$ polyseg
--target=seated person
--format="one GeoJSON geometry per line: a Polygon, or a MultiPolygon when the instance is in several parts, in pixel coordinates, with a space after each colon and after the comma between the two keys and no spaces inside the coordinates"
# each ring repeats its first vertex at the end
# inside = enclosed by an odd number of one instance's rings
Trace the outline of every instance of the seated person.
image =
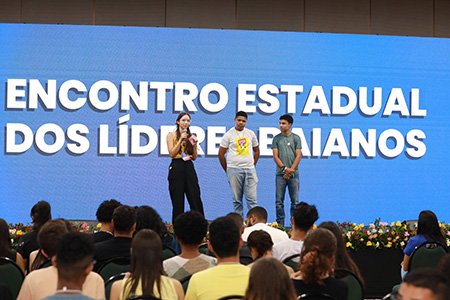
{"type": "Polygon", "coordinates": [[[173,235],[168,232],[167,228],[157,211],[151,207],[146,205],[142,205],[136,209],[136,227],[135,234],[142,229],[150,229],[156,232],[160,237],[162,241],[164,247],[172,249],[176,254],[180,254],[180,246],[173,235]]]}
{"type": "Polygon", "coordinates": [[[337,243],[333,233],[323,228],[319,228],[310,232],[305,238],[301,255],[300,264],[300,271],[294,273],[293,278],[294,285],[298,295],[306,294],[321,293],[327,294],[333,297],[337,300],[347,300],[348,287],[344,282],[332,277],[335,263],[335,256],[337,243]]]}
{"type": "MultiPolygon", "coordinates": [[[[318,218],[318,213],[316,208],[314,205],[310,205],[304,202],[301,202],[295,206],[293,215],[291,218],[291,223],[292,229],[291,234],[291,238],[278,244],[274,245],[273,250],[273,256],[282,262],[282,261],[291,256],[296,254],[300,254],[302,250],[303,242],[307,234],[313,227],[318,218]]],[[[293,260],[298,262],[298,259],[293,260]]]]}
{"type": "Polygon", "coordinates": [[[406,275],[400,287],[397,299],[402,300],[449,300],[450,291],[449,288],[450,284],[449,280],[437,270],[424,268],[422,269],[414,270],[406,275]]]}
{"type": "Polygon", "coordinates": [[[216,258],[200,253],[198,248],[205,238],[207,231],[208,223],[202,214],[196,211],[190,211],[180,215],[175,219],[174,228],[175,235],[177,240],[181,246],[181,254],[163,261],[163,268],[167,275],[178,280],[185,278],[194,273],[207,269],[216,265],[216,258]]]}
{"type": "MultiPolygon", "coordinates": [[[[52,266],[36,270],[28,274],[25,278],[18,296],[18,300],[40,300],[55,293],[57,289],[58,276],[58,272],[55,266],[56,261],[55,259],[58,247],[60,245],[62,238],[68,231],[66,223],[62,220],[50,220],[41,229],[39,234],[41,243],[42,251],[52,259],[52,266]]],[[[83,293],[95,299],[104,299],[105,296],[104,283],[103,279],[96,273],[90,271],[82,287],[83,293]]]]}
{"type": "Polygon", "coordinates": [[[231,218],[227,217],[222,217],[215,220],[210,224],[209,233],[208,247],[215,255],[217,259],[218,265],[192,275],[186,294],[186,299],[191,300],[198,299],[203,300],[218,299],[225,296],[234,295],[244,295],[247,288],[250,270],[247,266],[239,264],[239,248],[242,241],[239,229],[231,218]]]}
{"type": "Polygon", "coordinates": [[[246,242],[248,237],[250,233],[256,230],[263,230],[269,233],[274,244],[277,244],[284,241],[289,240],[287,233],[282,230],[267,225],[268,214],[265,208],[257,206],[249,210],[247,214],[246,221],[247,226],[244,230],[242,237],[243,241],[246,242]]]}
{"type": "Polygon", "coordinates": [[[5,220],[0,218],[0,257],[6,257],[14,261],[21,269],[23,273],[25,270],[25,262],[20,253],[12,249],[12,245],[11,238],[9,231],[9,227],[5,220]]]}
{"type": "Polygon", "coordinates": [[[441,244],[446,248],[446,241],[440,230],[438,221],[436,216],[433,212],[428,210],[420,211],[418,222],[417,231],[417,235],[411,238],[408,242],[404,250],[404,257],[402,263],[402,275],[403,277],[408,270],[409,266],[409,261],[412,254],[417,247],[426,242],[437,242],[441,244]]]}
{"type": "Polygon", "coordinates": [[[114,210],[118,207],[122,205],[119,201],[113,199],[107,200],[102,202],[96,212],[97,221],[101,223],[100,231],[93,233],[94,243],[102,242],[114,238],[113,231],[112,218],[114,210]]]}
{"type": "MultiPolygon", "coordinates": [[[[253,231],[249,236],[247,244],[249,248],[254,262],[264,257],[272,257],[272,249],[273,243],[269,234],[262,230],[253,231]]],[[[294,270],[290,267],[286,265],[283,265],[288,272],[289,276],[294,273],[294,270]]],[[[253,268],[254,264],[253,262],[252,264],[248,265],[249,267],[253,268]]]]}
{"type": "MultiPolygon", "coordinates": [[[[246,242],[244,241],[239,250],[240,263],[246,265],[248,265],[253,262],[253,259],[251,258],[251,254],[246,242]]],[[[241,237],[246,227],[242,216],[241,214],[235,212],[231,212],[226,215],[226,216],[232,219],[235,223],[238,228],[239,228],[241,237]]],[[[213,255],[212,253],[209,255],[213,255]]]]}
{"type": "Polygon", "coordinates": [[[87,277],[94,267],[92,263],[93,259],[94,249],[92,236],[84,233],[79,233],[73,232],[71,233],[66,233],[62,238],[57,250],[56,257],[56,261],[58,277],[57,284],[57,291],[52,295],[45,298],[45,300],[70,299],[85,300],[94,299],[82,293],[83,285],[87,277]]]}
{"type": "Polygon", "coordinates": [[[110,300],[124,300],[136,296],[151,296],[163,299],[178,300],[184,299],[184,293],[181,284],[176,280],[162,275],[162,265],[161,261],[162,255],[162,243],[158,234],[149,229],[141,229],[135,236],[132,243],[131,260],[131,273],[127,274],[123,280],[114,282],[111,289],[110,300]]]}
{"type": "Polygon", "coordinates": [[[107,261],[111,259],[120,257],[129,258],[130,256],[131,243],[136,221],[135,210],[134,208],[126,205],[118,206],[114,211],[112,221],[114,229],[114,238],[106,241],[95,244],[95,251],[94,258],[96,261],[95,270],[97,270],[107,261]]]}

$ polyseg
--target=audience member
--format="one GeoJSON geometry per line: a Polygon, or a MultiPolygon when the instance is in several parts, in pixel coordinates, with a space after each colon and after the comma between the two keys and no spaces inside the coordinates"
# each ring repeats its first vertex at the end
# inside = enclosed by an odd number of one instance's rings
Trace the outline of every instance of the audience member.
{"type": "Polygon", "coordinates": [[[332,277],[335,266],[335,256],[337,244],[335,236],[328,230],[323,228],[319,228],[310,232],[305,238],[301,255],[300,264],[300,271],[294,274],[293,279],[294,285],[298,295],[320,293],[328,294],[338,300],[347,300],[348,287],[345,283],[332,277]]]}
{"type": "Polygon", "coordinates": [[[244,230],[244,232],[242,235],[242,239],[246,242],[250,233],[256,230],[263,230],[269,233],[274,244],[276,244],[290,239],[287,233],[279,229],[267,225],[268,214],[265,208],[257,206],[249,210],[247,214],[246,222],[247,226],[244,230]]]}
{"type": "Polygon", "coordinates": [[[94,299],[83,293],[83,285],[87,277],[93,269],[93,259],[94,249],[92,236],[82,233],[71,232],[65,234],[62,238],[57,250],[56,257],[56,261],[58,277],[57,284],[57,291],[52,295],[45,298],[45,300],[69,299],[78,300],[85,300],[94,299]]]}
{"type": "Polygon", "coordinates": [[[32,208],[30,214],[32,220],[33,226],[32,230],[21,237],[18,242],[18,247],[17,251],[21,254],[25,262],[25,265],[28,266],[29,256],[31,252],[38,249],[39,247],[37,239],[37,235],[41,228],[47,221],[51,219],[51,208],[49,203],[45,201],[38,201],[32,208]]]}
{"type": "MultiPolygon", "coordinates": [[[[250,250],[247,245],[247,242],[243,242],[240,247],[239,250],[240,263],[246,265],[248,265],[254,261],[252,260],[250,250]]],[[[226,215],[226,216],[232,219],[240,231],[241,237],[246,227],[242,215],[236,212],[231,212],[226,215]]],[[[212,252],[211,255],[213,255],[212,252]]]]}
{"type": "Polygon", "coordinates": [[[163,247],[172,249],[176,254],[180,254],[180,246],[173,235],[168,232],[167,228],[162,219],[156,210],[149,206],[145,205],[137,208],[136,211],[136,229],[135,233],[142,229],[150,229],[156,232],[160,237],[163,243],[163,247]]]}
{"type": "MultiPolygon", "coordinates": [[[[42,227],[39,234],[39,240],[41,245],[41,249],[43,253],[52,259],[52,266],[36,270],[27,275],[23,283],[20,291],[18,297],[19,300],[37,300],[42,299],[53,294],[57,291],[58,275],[58,271],[55,265],[56,261],[55,257],[58,248],[61,243],[63,235],[69,232],[66,223],[62,220],[51,220],[42,227]]],[[[90,272],[87,276],[82,288],[83,293],[95,299],[102,299],[105,297],[104,282],[98,273],[90,272]]]]}
{"type": "Polygon", "coordinates": [[[136,225],[136,217],[134,208],[126,205],[123,205],[116,208],[114,211],[112,220],[114,229],[114,238],[106,241],[95,244],[95,253],[94,258],[96,262],[95,268],[97,271],[99,267],[107,261],[111,259],[120,257],[125,258],[129,258],[132,238],[136,225]]]}
{"type": "Polygon", "coordinates": [[[0,257],[6,257],[10,259],[16,263],[22,270],[23,273],[25,270],[25,262],[21,254],[16,251],[12,249],[11,237],[9,231],[9,227],[7,223],[4,219],[0,218],[0,257]]]}
{"type": "Polygon", "coordinates": [[[291,256],[296,254],[300,254],[302,250],[303,242],[307,234],[313,227],[318,218],[318,213],[316,208],[314,205],[310,205],[304,202],[300,202],[299,204],[295,206],[293,215],[291,218],[291,227],[292,225],[291,237],[290,239],[280,243],[274,245],[273,250],[273,256],[281,261],[291,256]]]}
{"type": "Polygon", "coordinates": [[[404,273],[408,271],[410,258],[416,247],[417,247],[426,242],[437,242],[441,244],[446,248],[446,241],[440,230],[438,221],[436,216],[433,212],[428,210],[420,211],[418,222],[417,231],[417,235],[411,238],[408,242],[404,250],[404,257],[402,263],[402,274],[404,277],[404,273]]]}
{"type": "Polygon", "coordinates": [[[317,227],[327,229],[331,231],[334,235],[336,239],[337,243],[337,247],[335,263],[335,269],[341,269],[346,270],[351,272],[358,278],[361,283],[365,283],[364,282],[363,278],[359,269],[355,262],[351,258],[347,250],[344,239],[342,235],[342,231],[336,223],[328,221],[329,222],[323,222],[317,227]]]}
{"type": "Polygon", "coordinates": [[[215,220],[210,224],[208,245],[210,249],[217,257],[218,265],[195,274],[191,278],[186,295],[186,300],[202,299],[206,300],[215,299],[230,295],[244,295],[247,288],[250,271],[249,267],[239,264],[239,257],[238,250],[242,241],[239,229],[231,218],[227,217],[222,217],[215,220]]]}
{"type": "Polygon", "coordinates": [[[114,235],[113,234],[114,229],[112,223],[112,218],[114,210],[118,207],[122,205],[119,201],[113,199],[107,200],[102,202],[96,211],[96,215],[97,219],[101,224],[100,230],[93,234],[94,243],[102,242],[108,240],[113,239],[114,235]]]}
{"type": "MultiPolygon", "coordinates": [[[[270,236],[266,231],[262,230],[258,230],[251,233],[248,238],[247,244],[250,250],[253,261],[256,261],[264,257],[272,257],[272,248],[273,244],[272,240],[270,236]]],[[[290,266],[284,265],[290,276],[294,271],[290,266]]],[[[254,264],[253,262],[249,267],[253,268],[254,264]]]]}
{"type": "Polygon", "coordinates": [[[400,300],[450,300],[450,294],[449,287],[450,283],[446,277],[437,270],[433,269],[426,269],[422,269],[414,270],[407,274],[406,275],[400,287],[397,299],[400,300]]]}
{"type": "Polygon", "coordinates": [[[181,254],[163,261],[163,268],[167,275],[178,280],[185,278],[197,272],[207,269],[216,265],[216,258],[203,254],[199,253],[199,246],[203,241],[207,232],[208,223],[202,214],[196,211],[192,211],[181,214],[177,217],[174,224],[174,230],[177,241],[181,244],[181,254]]]}
{"type": "Polygon", "coordinates": [[[149,229],[141,229],[135,236],[132,243],[131,260],[131,274],[129,274],[121,281],[117,281],[112,285],[110,299],[113,300],[125,300],[132,296],[153,296],[162,299],[184,299],[184,294],[181,284],[176,280],[162,275],[162,265],[161,261],[162,255],[162,245],[161,240],[157,233],[149,229]]]}
{"type": "Polygon", "coordinates": [[[295,300],[297,297],[293,284],[286,269],[282,263],[275,259],[270,257],[264,257],[255,262],[251,270],[248,286],[244,299],[249,300],[295,300]]]}

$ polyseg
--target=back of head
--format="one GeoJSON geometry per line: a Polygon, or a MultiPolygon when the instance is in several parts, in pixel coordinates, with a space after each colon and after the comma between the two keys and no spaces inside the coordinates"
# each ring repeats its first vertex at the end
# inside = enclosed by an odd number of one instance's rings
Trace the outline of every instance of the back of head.
{"type": "Polygon", "coordinates": [[[447,300],[450,292],[449,289],[450,282],[445,276],[436,269],[431,269],[423,268],[414,270],[408,273],[403,280],[399,293],[404,297],[408,287],[422,288],[430,291],[434,297],[431,299],[440,300],[447,300]]]}
{"type": "Polygon", "coordinates": [[[118,207],[114,210],[112,219],[114,224],[114,231],[120,233],[130,233],[133,229],[133,227],[136,222],[136,218],[135,209],[132,207],[127,205],[123,205],[118,207]]]}
{"type": "Polygon", "coordinates": [[[321,281],[321,278],[332,275],[334,267],[336,248],[336,239],[332,232],[327,229],[319,228],[309,232],[305,238],[301,254],[300,263],[300,268],[303,280],[307,283],[317,283],[321,281]]]}
{"type": "Polygon", "coordinates": [[[279,120],[286,120],[289,124],[293,124],[293,120],[294,121],[292,116],[288,114],[283,114],[285,115],[280,116],[279,120]]]}
{"type": "Polygon", "coordinates": [[[43,250],[49,259],[55,255],[58,248],[64,235],[69,232],[68,228],[64,220],[60,219],[51,220],[44,224],[38,234],[38,243],[41,250],[43,250]]]}
{"type": "Polygon", "coordinates": [[[132,274],[131,279],[131,293],[134,293],[141,280],[143,293],[145,295],[153,295],[153,289],[155,282],[159,290],[160,284],[160,277],[162,273],[162,243],[158,234],[150,229],[142,229],[134,236],[131,247],[131,270],[132,274]]]}
{"type": "Polygon", "coordinates": [[[145,205],[137,208],[136,211],[136,233],[142,229],[150,229],[154,231],[162,238],[167,233],[167,229],[160,216],[156,210],[149,206],[145,205]]]}
{"type": "Polygon", "coordinates": [[[245,228],[244,224],[244,220],[241,214],[234,212],[230,212],[225,216],[231,218],[235,223],[236,225],[239,229],[241,233],[242,234],[245,228]]]}
{"type": "Polygon", "coordinates": [[[89,266],[92,266],[92,262],[94,253],[94,246],[92,236],[85,233],[71,232],[63,235],[57,250],[56,257],[58,272],[58,276],[66,280],[72,280],[87,275],[86,271],[89,266]]]}
{"type": "Polygon", "coordinates": [[[220,217],[215,220],[210,224],[209,231],[209,241],[212,247],[215,254],[220,258],[236,256],[238,253],[241,237],[240,232],[234,221],[228,217],[220,217]]]}
{"type": "Polygon", "coordinates": [[[363,278],[357,266],[351,258],[347,251],[344,239],[340,228],[335,222],[327,221],[328,222],[323,222],[317,227],[327,229],[332,232],[336,239],[337,243],[337,247],[335,261],[335,269],[344,269],[353,272],[360,281],[363,282],[363,278]]]}
{"type": "Polygon", "coordinates": [[[10,254],[11,252],[12,245],[10,236],[9,231],[9,227],[5,220],[1,218],[0,219],[0,256],[6,256],[6,254],[10,254]]]}
{"type": "Polygon", "coordinates": [[[248,119],[248,114],[246,112],[242,111],[238,111],[235,116],[235,119],[240,116],[242,117],[246,117],[244,118],[248,119]]]}
{"type": "Polygon", "coordinates": [[[46,201],[38,201],[32,208],[30,214],[33,224],[35,230],[39,231],[42,226],[48,221],[52,218],[51,215],[51,208],[50,204],[46,201]]]}
{"type": "Polygon", "coordinates": [[[245,299],[252,300],[292,300],[296,299],[296,293],[291,279],[290,278],[286,268],[283,264],[276,259],[271,257],[265,257],[267,258],[262,258],[255,262],[251,269],[248,287],[246,292],[245,299]]]}
{"type": "Polygon", "coordinates": [[[256,219],[256,223],[265,223],[267,222],[268,214],[266,209],[260,206],[256,206],[249,210],[247,214],[247,218],[252,217],[253,217],[256,219]]]}
{"type": "Polygon", "coordinates": [[[119,201],[112,199],[111,200],[107,200],[102,202],[99,206],[96,212],[96,216],[98,221],[102,223],[110,223],[112,220],[113,213],[116,208],[122,205],[119,201]]]}
{"type": "Polygon", "coordinates": [[[438,242],[446,246],[445,238],[443,237],[439,227],[439,223],[436,216],[431,210],[425,210],[420,212],[418,221],[417,234],[425,235],[428,241],[438,242]]]}
{"type": "Polygon", "coordinates": [[[264,256],[267,251],[271,251],[273,246],[273,242],[270,235],[265,231],[261,230],[256,230],[252,232],[251,232],[247,239],[247,245],[250,249],[254,249],[255,252],[256,250],[257,255],[256,259],[258,259],[264,256]]]}
{"type": "Polygon", "coordinates": [[[316,205],[308,205],[310,204],[304,202],[300,202],[300,203],[296,205],[294,209],[294,213],[292,217],[294,222],[295,228],[295,229],[304,231],[308,231],[314,224],[318,219],[319,217],[318,212],[315,206],[316,205]]]}
{"type": "Polygon", "coordinates": [[[177,238],[182,244],[189,245],[200,245],[203,241],[206,235],[207,231],[208,223],[202,214],[196,211],[189,211],[178,216],[174,223],[174,232],[177,238]]]}

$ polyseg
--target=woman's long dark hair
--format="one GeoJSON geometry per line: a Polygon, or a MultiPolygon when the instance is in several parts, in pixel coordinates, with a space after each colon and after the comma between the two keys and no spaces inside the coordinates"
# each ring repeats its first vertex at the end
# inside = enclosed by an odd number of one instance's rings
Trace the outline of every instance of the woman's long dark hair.
{"type": "Polygon", "coordinates": [[[51,212],[51,208],[50,204],[46,201],[38,201],[32,208],[30,214],[33,224],[33,229],[39,232],[40,228],[48,221],[52,219],[51,212]]]}
{"type": "Polygon", "coordinates": [[[424,235],[429,242],[438,242],[447,248],[446,240],[442,234],[439,225],[436,215],[432,211],[428,210],[420,211],[417,230],[417,234],[424,235]]]}
{"type": "Polygon", "coordinates": [[[319,228],[308,233],[304,241],[300,259],[300,271],[302,279],[306,284],[315,284],[322,283],[323,279],[334,274],[333,273],[335,262],[335,256],[337,244],[335,236],[327,229],[323,228],[319,228]]]}
{"type": "Polygon", "coordinates": [[[362,284],[364,282],[363,278],[358,267],[349,255],[345,245],[345,242],[342,235],[342,232],[339,227],[335,222],[327,221],[329,222],[323,222],[317,227],[324,228],[329,230],[333,233],[336,238],[337,243],[337,247],[335,259],[335,269],[344,269],[350,271],[355,274],[362,284]]]}
{"type": "MultiPolygon", "coordinates": [[[[185,153],[192,155],[194,151],[194,147],[193,146],[190,142],[186,141],[185,146],[185,153]]],[[[181,135],[179,128],[179,124],[177,123],[176,124],[176,139],[177,141],[180,139],[181,135]]],[[[179,114],[176,120],[178,122],[182,117],[187,115],[189,118],[190,120],[191,118],[190,114],[186,113],[187,112],[183,112],[179,114]]],[[[190,130],[189,126],[187,129],[188,139],[192,135],[190,131],[190,130]]],[[[180,149],[179,153],[181,154],[181,146],[180,149]]]]}
{"type": "Polygon", "coordinates": [[[155,285],[160,296],[161,294],[161,276],[163,272],[161,258],[162,260],[162,243],[160,237],[153,230],[147,229],[141,229],[133,239],[131,247],[131,274],[130,281],[127,281],[126,285],[130,284],[131,286],[129,295],[134,295],[140,281],[142,288],[142,294],[148,296],[155,296],[153,292],[155,285]]]}
{"type": "Polygon", "coordinates": [[[147,205],[143,205],[136,209],[136,233],[143,229],[150,229],[156,232],[161,238],[161,240],[165,240],[164,239],[168,233],[167,226],[163,223],[162,219],[155,209],[147,205]]]}
{"type": "Polygon", "coordinates": [[[1,218],[0,219],[0,256],[12,257],[15,254],[12,248],[11,238],[9,232],[9,227],[5,220],[1,218]]]}

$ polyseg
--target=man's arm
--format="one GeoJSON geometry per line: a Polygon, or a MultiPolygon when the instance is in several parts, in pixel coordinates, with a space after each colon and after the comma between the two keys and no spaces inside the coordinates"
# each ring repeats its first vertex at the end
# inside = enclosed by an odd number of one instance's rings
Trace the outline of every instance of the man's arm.
{"type": "Polygon", "coordinates": [[[301,149],[297,149],[295,153],[296,155],[293,163],[291,167],[286,168],[286,172],[287,171],[292,174],[297,168],[301,160],[302,156],[302,154],[301,149]]]}
{"type": "Polygon", "coordinates": [[[259,158],[260,154],[259,146],[255,146],[257,147],[253,147],[253,152],[254,164],[256,167],[257,162],[259,158]]]}
{"type": "Polygon", "coordinates": [[[226,172],[227,168],[227,165],[225,157],[225,153],[227,152],[228,148],[225,148],[220,146],[219,149],[218,155],[220,163],[224,171],[226,172]]]}
{"type": "Polygon", "coordinates": [[[273,158],[275,162],[278,167],[283,168],[284,166],[284,165],[280,158],[279,157],[279,150],[276,148],[271,149],[273,150],[273,158]]]}

